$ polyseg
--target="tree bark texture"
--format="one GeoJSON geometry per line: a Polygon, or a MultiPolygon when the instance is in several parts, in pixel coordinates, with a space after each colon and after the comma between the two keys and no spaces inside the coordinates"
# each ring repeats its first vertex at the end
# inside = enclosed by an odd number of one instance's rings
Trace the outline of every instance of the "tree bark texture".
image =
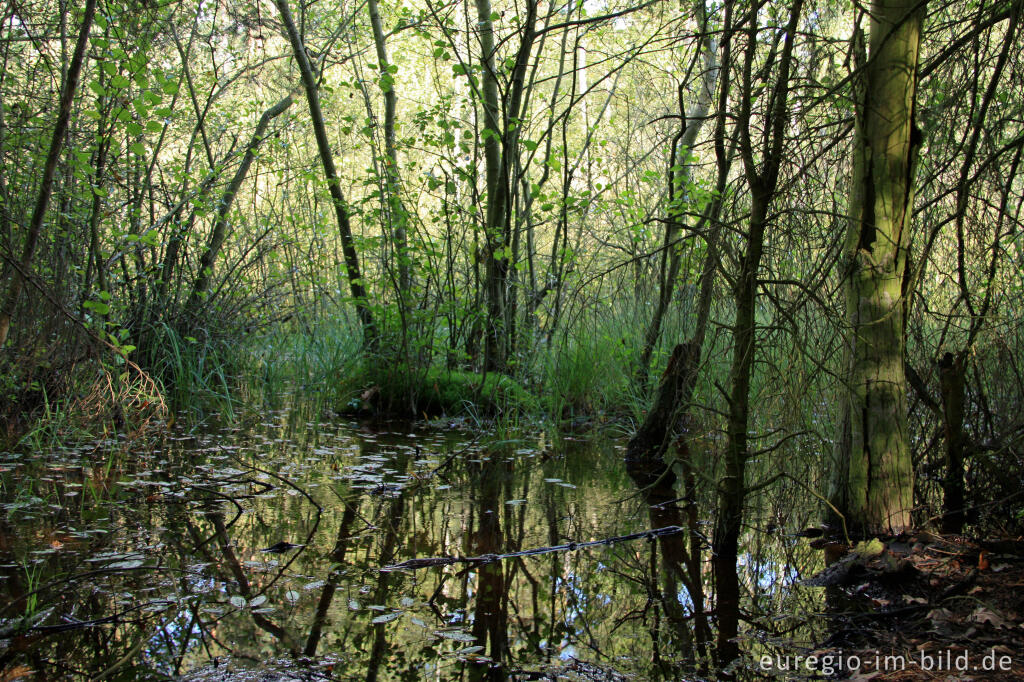
{"type": "Polygon", "coordinates": [[[847,376],[848,402],[837,444],[840,450],[837,462],[842,478],[837,506],[846,517],[847,526],[865,532],[897,532],[912,526],[913,472],[908,438],[906,383],[904,368],[905,328],[905,278],[914,193],[914,168],[921,135],[913,122],[923,8],[915,0],[878,0],[872,4],[868,61],[862,70],[863,90],[856,130],[848,228],[844,253],[847,330],[847,376]]]}

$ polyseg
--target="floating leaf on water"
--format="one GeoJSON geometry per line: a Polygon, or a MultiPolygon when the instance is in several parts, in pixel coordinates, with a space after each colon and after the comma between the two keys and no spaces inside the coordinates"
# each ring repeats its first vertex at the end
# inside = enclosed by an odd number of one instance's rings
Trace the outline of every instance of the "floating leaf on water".
{"type": "Polygon", "coordinates": [[[420,618],[415,616],[410,619],[413,624],[414,624],[424,629],[428,627],[427,623],[420,618]]]}
{"type": "Polygon", "coordinates": [[[434,634],[440,637],[451,640],[465,642],[475,642],[476,638],[472,635],[462,630],[454,630],[450,631],[435,631],[434,634]]]}
{"type": "Polygon", "coordinates": [[[307,590],[311,590],[318,589],[326,584],[325,580],[317,580],[304,585],[303,589],[307,590]]]}
{"type": "Polygon", "coordinates": [[[460,655],[464,655],[477,653],[484,650],[483,646],[476,645],[464,648],[453,653],[460,655]]]}
{"type": "Polygon", "coordinates": [[[520,505],[526,503],[527,499],[512,499],[514,500],[509,500],[505,502],[506,505],[515,506],[520,505]]]}
{"type": "Polygon", "coordinates": [[[255,607],[259,606],[265,602],[266,602],[267,598],[265,595],[259,595],[248,602],[249,607],[255,607]]]}
{"type": "Polygon", "coordinates": [[[130,552],[126,553],[120,552],[118,553],[105,553],[97,554],[86,560],[90,562],[98,562],[114,560],[134,559],[142,557],[142,555],[135,552],[130,552]]]}
{"type": "Polygon", "coordinates": [[[120,569],[127,570],[137,568],[144,564],[144,560],[132,560],[130,561],[115,562],[105,567],[108,569],[120,569]]]}
{"type": "Polygon", "coordinates": [[[548,483],[557,483],[561,482],[562,479],[558,478],[545,478],[544,481],[548,483]]]}
{"type": "Polygon", "coordinates": [[[353,598],[348,601],[348,606],[350,610],[356,611],[360,610],[361,606],[359,602],[353,598]]]}
{"type": "Polygon", "coordinates": [[[378,624],[385,623],[393,621],[397,619],[403,614],[400,610],[395,612],[387,613],[376,617],[371,620],[371,624],[378,624]]]}
{"type": "Polygon", "coordinates": [[[402,607],[409,608],[415,604],[415,600],[407,596],[400,599],[400,603],[402,607]]]}
{"type": "Polygon", "coordinates": [[[573,484],[564,482],[559,482],[558,485],[563,487],[575,489],[577,486],[573,484]]]}
{"type": "Polygon", "coordinates": [[[299,600],[300,596],[299,592],[292,590],[290,590],[285,593],[285,599],[291,603],[295,603],[299,600]]]}
{"type": "Polygon", "coordinates": [[[247,607],[247,601],[243,596],[235,595],[230,598],[230,603],[237,608],[241,609],[247,607]]]}

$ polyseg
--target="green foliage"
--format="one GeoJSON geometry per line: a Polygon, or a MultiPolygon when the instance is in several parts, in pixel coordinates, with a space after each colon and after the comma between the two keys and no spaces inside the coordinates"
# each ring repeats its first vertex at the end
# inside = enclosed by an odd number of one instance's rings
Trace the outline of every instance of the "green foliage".
{"type": "Polygon", "coordinates": [[[210,338],[203,340],[182,334],[168,324],[160,323],[152,330],[152,338],[143,346],[146,350],[142,359],[146,367],[164,382],[166,402],[173,412],[186,411],[199,415],[215,413],[228,420],[234,418],[235,406],[232,391],[233,380],[243,369],[243,356],[236,345],[227,340],[210,338]]]}
{"type": "Polygon", "coordinates": [[[535,413],[539,402],[511,377],[496,373],[480,374],[471,372],[434,367],[423,370],[413,369],[403,364],[386,365],[365,363],[358,376],[360,380],[349,385],[363,387],[344,407],[349,411],[409,415],[426,417],[468,415],[494,416],[511,413],[535,413]]]}
{"type": "Polygon", "coordinates": [[[614,325],[592,334],[572,333],[565,343],[547,354],[543,359],[541,384],[545,411],[556,419],[590,415],[601,412],[620,413],[634,403],[632,371],[635,361],[633,339],[617,334],[626,330],[614,325]]]}

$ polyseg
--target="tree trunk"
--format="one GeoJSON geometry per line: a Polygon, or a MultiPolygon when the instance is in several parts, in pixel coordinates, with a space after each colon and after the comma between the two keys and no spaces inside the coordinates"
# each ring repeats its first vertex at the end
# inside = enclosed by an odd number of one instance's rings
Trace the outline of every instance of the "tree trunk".
{"type": "Polygon", "coordinates": [[[307,100],[318,149],[338,223],[347,278],[357,314],[361,324],[366,345],[374,350],[379,344],[378,335],[373,316],[368,304],[366,290],[361,277],[358,257],[354,244],[348,213],[327,135],[319,100],[318,87],[301,38],[296,28],[286,0],[274,0],[278,9],[299,68],[307,100]]]}
{"type": "Polygon", "coordinates": [[[263,137],[270,122],[289,108],[293,101],[290,94],[263,112],[254,131],[241,162],[218,204],[216,217],[206,250],[200,258],[199,269],[185,310],[189,316],[194,316],[200,311],[202,302],[207,294],[212,276],[215,261],[224,243],[227,233],[230,211],[234,200],[256,155],[256,150],[263,141],[263,137]]]}
{"type": "MultiPolygon", "coordinates": [[[[669,211],[666,219],[665,234],[661,261],[658,298],[656,308],[646,331],[638,365],[637,386],[643,394],[647,393],[651,358],[661,334],[662,323],[672,298],[680,267],[680,249],[677,243],[683,226],[679,217],[682,213],[682,207],[687,204],[687,187],[691,181],[694,166],[689,161],[688,156],[702,128],[713,98],[719,69],[716,57],[717,51],[714,41],[709,33],[705,33],[701,42],[701,49],[703,76],[700,93],[695,105],[688,115],[680,92],[680,111],[684,124],[673,143],[668,174],[669,211]]],[[[695,6],[695,12],[703,30],[707,30],[702,3],[695,6]]]]}
{"type": "Polygon", "coordinates": [[[96,0],[86,0],[84,13],[74,51],[61,92],[56,120],[34,209],[30,220],[19,266],[12,273],[12,279],[0,313],[0,349],[4,346],[8,337],[12,318],[24,283],[24,276],[28,273],[51,196],[56,168],[67,132],[70,120],[73,101],[83,63],[96,7],[96,0]]]}
{"type": "MultiPolygon", "coordinates": [[[[734,283],[735,319],[732,329],[733,342],[724,476],[718,485],[718,510],[714,533],[714,566],[718,628],[716,648],[719,666],[725,668],[740,655],[736,640],[739,625],[740,589],[737,562],[746,491],[745,468],[748,457],[748,439],[750,404],[750,390],[757,347],[756,308],[759,275],[769,218],[769,209],[777,187],[789,117],[788,102],[793,51],[803,1],[795,0],[791,8],[775,86],[771,94],[770,129],[765,132],[761,164],[756,163],[751,136],[751,111],[755,93],[752,74],[758,27],[757,7],[753,5],[746,20],[748,37],[743,72],[741,102],[736,124],[747,183],[751,196],[750,215],[746,235],[746,245],[734,283]]],[[[722,677],[732,678],[732,673],[723,672],[722,677]]]]}
{"type": "Polygon", "coordinates": [[[955,356],[947,352],[939,362],[940,389],[943,411],[943,422],[946,453],[945,460],[946,469],[943,484],[943,511],[942,532],[958,534],[962,532],[965,518],[964,512],[965,494],[964,486],[965,436],[963,429],[966,376],[966,353],[960,353],[955,356]]]}
{"type": "Polygon", "coordinates": [[[393,245],[398,266],[398,287],[400,303],[403,307],[409,304],[409,291],[411,284],[411,274],[409,258],[407,232],[408,215],[399,195],[400,183],[396,143],[396,107],[397,101],[377,0],[368,0],[367,6],[372,28],[384,101],[384,116],[385,168],[387,208],[386,214],[390,219],[393,245]]]}
{"type": "Polygon", "coordinates": [[[481,95],[484,114],[484,143],[487,202],[485,214],[485,294],[487,305],[484,364],[486,370],[504,371],[506,362],[504,331],[503,327],[505,295],[504,281],[507,268],[503,250],[504,203],[505,195],[501,188],[502,145],[501,140],[501,115],[496,74],[495,50],[490,0],[476,0],[479,27],[478,34],[481,50],[481,95]]]}
{"type": "Polygon", "coordinates": [[[912,526],[913,473],[907,428],[906,379],[904,369],[905,325],[905,275],[914,190],[914,167],[921,136],[913,123],[923,5],[911,0],[877,0],[872,4],[869,59],[863,70],[863,94],[857,122],[848,227],[844,258],[844,282],[848,330],[846,343],[848,401],[837,440],[839,477],[837,505],[849,527],[868,533],[897,532],[912,526]]]}
{"type": "Polygon", "coordinates": [[[514,307],[510,306],[508,279],[510,266],[513,198],[512,157],[517,154],[523,93],[525,89],[525,78],[536,35],[537,0],[527,0],[521,37],[505,98],[499,101],[491,5],[489,0],[476,0],[483,72],[481,80],[481,93],[485,122],[484,142],[487,190],[485,264],[485,287],[487,302],[487,316],[484,365],[486,370],[503,371],[507,370],[510,342],[508,337],[513,328],[511,317],[514,307]]]}

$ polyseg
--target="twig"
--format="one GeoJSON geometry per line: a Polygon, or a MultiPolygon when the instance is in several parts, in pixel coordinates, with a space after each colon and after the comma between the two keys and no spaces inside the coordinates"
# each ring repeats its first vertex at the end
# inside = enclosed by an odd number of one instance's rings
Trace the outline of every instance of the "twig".
{"type": "Polygon", "coordinates": [[[808,486],[803,482],[787,473],[783,473],[782,476],[789,479],[823,502],[834,512],[841,522],[845,541],[847,545],[852,546],[852,543],[848,531],[845,517],[833,503],[819,493],[808,486]]]}
{"type": "Polygon", "coordinates": [[[382,567],[380,571],[392,571],[404,569],[415,569],[456,564],[465,564],[476,565],[487,564],[506,559],[538,555],[562,551],[572,551],[602,545],[606,546],[628,541],[647,538],[648,539],[679,534],[686,531],[682,526],[667,526],[665,527],[599,540],[584,542],[573,542],[565,544],[531,549],[502,554],[488,554],[472,557],[449,557],[415,558],[393,565],[382,567]]]}

